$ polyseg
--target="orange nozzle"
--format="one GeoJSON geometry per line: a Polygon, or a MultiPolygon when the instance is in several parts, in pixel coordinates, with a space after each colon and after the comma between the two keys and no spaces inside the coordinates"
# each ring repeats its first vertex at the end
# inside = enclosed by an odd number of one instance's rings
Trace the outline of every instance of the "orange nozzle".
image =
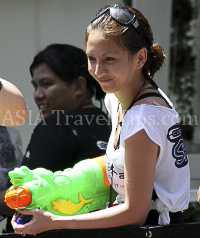
{"type": "Polygon", "coordinates": [[[30,192],[30,188],[26,185],[22,185],[22,186],[12,188],[7,190],[5,195],[5,199],[6,205],[13,209],[14,209],[27,206],[32,202],[32,196],[30,192]]]}
{"type": "Polygon", "coordinates": [[[106,155],[104,155],[99,157],[93,158],[98,164],[99,164],[102,169],[102,171],[104,174],[104,184],[108,186],[110,185],[110,183],[107,176],[106,169],[106,155]]]}

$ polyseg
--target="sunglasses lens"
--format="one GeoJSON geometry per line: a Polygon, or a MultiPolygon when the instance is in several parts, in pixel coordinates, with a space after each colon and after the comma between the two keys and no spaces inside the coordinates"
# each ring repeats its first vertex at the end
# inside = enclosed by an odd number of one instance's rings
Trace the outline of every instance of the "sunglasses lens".
{"type": "Polygon", "coordinates": [[[134,24],[136,20],[135,15],[128,9],[124,7],[116,5],[106,5],[98,11],[95,15],[91,21],[91,24],[94,21],[102,15],[109,10],[110,11],[110,15],[117,21],[122,24],[126,25],[130,24],[134,24]]]}
{"type": "Polygon", "coordinates": [[[102,15],[109,9],[111,9],[109,8],[113,5],[106,5],[100,9],[95,15],[91,21],[91,23],[94,21],[102,15]]]}
{"type": "MultiPolygon", "coordinates": [[[[137,28],[139,25],[135,15],[132,11],[125,7],[114,4],[116,5],[106,5],[97,12],[94,17],[91,21],[90,23],[94,22],[94,21],[108,11],[109,11],[110,15],[114,20],[123,25],[128,26],[130,25],[134,27],[134,28],[137,32],[139,36],[143,39],[142,35],[140,33],[137,29],[137,28]]],[[[144,42],[145,45],[145,40],[143,40],[144,42]]]]}
{"type": "Polygon", "coordinates": [[[110,8],[110,15],[117,21],[122,24],[126,25],[131,23],[132,25],[135,21],[135,15],[134,15],[128,11],[124,9],[116,8],[110,8]]]}

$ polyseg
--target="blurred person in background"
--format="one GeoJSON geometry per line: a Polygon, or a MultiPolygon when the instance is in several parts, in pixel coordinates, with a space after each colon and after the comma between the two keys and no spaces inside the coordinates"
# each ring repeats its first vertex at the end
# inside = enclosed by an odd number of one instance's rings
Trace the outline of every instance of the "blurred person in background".
{"type": "MultiPolygon", "coordinates": [[[[14,168],[20,165],[23,157],[22,150],[22,142],[21,137],[19,131],[15,128],[25,123],[28,118],[28,110],[23,96],[19,89],[12,83],[4,79],[0,78],[0,191],[4,190],[10,185],[9,181],[8,172],[14,168]]],[[[0,215],[0,221],[6,218],[0,215]]],[[[10,225],[10,229],[12,229],[10,225]]]]}

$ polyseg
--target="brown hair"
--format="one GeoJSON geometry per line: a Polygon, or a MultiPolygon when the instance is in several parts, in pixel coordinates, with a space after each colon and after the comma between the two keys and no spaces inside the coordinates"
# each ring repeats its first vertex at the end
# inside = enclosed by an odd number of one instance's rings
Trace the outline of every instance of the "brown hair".
{"type": "Polygon", "coordinates": [[[107,11],[94,21],[88,26],[85,35],[85,44],[87,44],[88,38],[91,31],[97,29],[102,31],[106,38],[110,38],[114,37],[120,47],[125,50],[129,51],[132,56],[144,47],[147,49],[147,58],[146,62],[143,67],[143,73],[146,78],[157,88],[157,84],[153,81],[153,77],[156,72],[160,69],[163,64],[165,60],[166,56],[162,47],[154,43],[153,33],[152,32],[151,27],[148,21],[138,9],[132,8],[127,7],[127,9],[131,10],[135,15],[139,25],[136,30],[133,26],[126,26],[122,25],[116,21],[110,16],[109,11],[107,11]]]}

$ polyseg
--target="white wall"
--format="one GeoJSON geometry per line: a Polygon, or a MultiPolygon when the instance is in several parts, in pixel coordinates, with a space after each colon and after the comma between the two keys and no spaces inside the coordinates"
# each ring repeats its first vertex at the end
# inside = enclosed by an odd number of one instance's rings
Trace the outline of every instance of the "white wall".
{"type": "MultiPolygon", "coordinates": [[[[143,13],[143,14],[148,20],[152,28],[152,29],[154,36],[155,43],[157,43],[161,46],[162,46],[168,57],[169,55],[170,39],[170,35],[171,15],[172,1],[170,0],[132,0],[132,5],[143,13]]],[[[166,61],[162,68],[155,76],[155,80],[158,84],[161,89],[167,93],[168,89],[169,69],[169,60],[166,60],[166,61]]]]}

